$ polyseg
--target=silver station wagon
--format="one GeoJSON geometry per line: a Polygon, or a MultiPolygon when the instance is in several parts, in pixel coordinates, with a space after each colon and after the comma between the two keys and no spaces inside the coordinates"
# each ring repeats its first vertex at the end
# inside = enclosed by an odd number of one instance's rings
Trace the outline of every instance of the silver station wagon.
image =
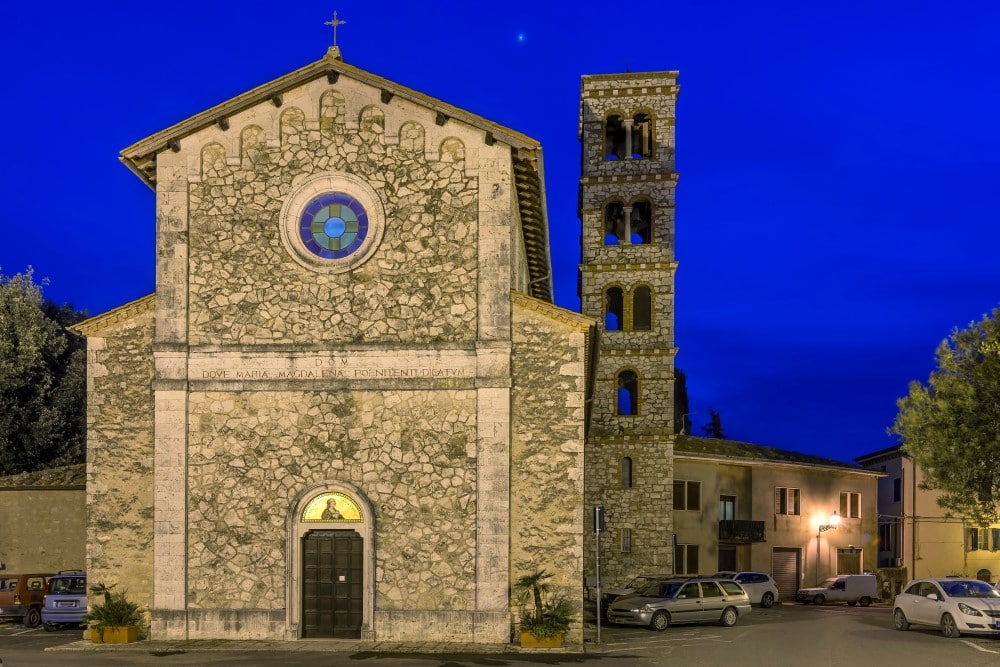
{"type": "Polygon", "coordinates": [[[736,581],[707,578],[684,578],[652,582],[638,593],[620,598],[611,604],[607,616],[610,622],[618,624],[647,626],[655,630],[664,630],[672,624],[715,622],[727,627],[735,625],[741,615],[750,613],[751,605],[746,591],[736,581]]]}

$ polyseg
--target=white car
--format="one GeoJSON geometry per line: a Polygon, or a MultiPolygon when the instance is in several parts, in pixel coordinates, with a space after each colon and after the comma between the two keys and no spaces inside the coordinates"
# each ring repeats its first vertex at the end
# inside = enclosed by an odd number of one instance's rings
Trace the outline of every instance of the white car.
{"type": "Polygon", "coordinates": [[[751,602],[763,608],[771,608],[779,599],[780,595],[776,583],[771,576],[765,573],[746,571],[742,572],[730,571],[723,571],[715,573],[712,578],[736,580],[747,592],[751,602]]]}
{"type": "Polygon", "coordinates": [[[958,637],[962,634],[1000,634],[1000,592],[988,583],[973,579],[934,578],[914,580],[894,599],[893,626],[898,630],[906,630],[912,625],[924,625],[940,628],[944,636],[951,638],[958,637]]]}

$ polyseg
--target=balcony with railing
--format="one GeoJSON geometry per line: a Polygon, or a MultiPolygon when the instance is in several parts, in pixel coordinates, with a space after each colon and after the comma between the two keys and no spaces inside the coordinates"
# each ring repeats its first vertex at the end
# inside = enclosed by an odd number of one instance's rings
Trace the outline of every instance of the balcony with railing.
{"type": "Polygon", "coordinates": [[[719,523],[719,542],[749,543],[765,542],[765,521],[737,520],[721,520],[719,523]]]}

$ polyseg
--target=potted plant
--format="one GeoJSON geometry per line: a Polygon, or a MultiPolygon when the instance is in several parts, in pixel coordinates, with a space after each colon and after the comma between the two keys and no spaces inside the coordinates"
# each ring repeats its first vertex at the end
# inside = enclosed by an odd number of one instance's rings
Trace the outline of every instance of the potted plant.
{"type": "Polygon", "coordinates": [[[572,602],[564,596],[551,596],[547,580],[554,575],[541,569],[521,577],[515,582],[515,588],[520,591],[519,601],[521,605],[520,626],[520,643],[522,647],[545,648],[557,648],[562,646],[564,638],[575,612],[575,608],[572,602]]]}
{"type": "Polygon", "coordinates": [[[114,591],[114,585],[109,586],[102,583],[90,587],[91,593],[103,596],[103,603],[94,604],[86,616],[91,634],[91,640],[95,643],[128,643],[137,641],[139,626],[143,620],[138,604],[129,600],[126,591],[114,591]]]}

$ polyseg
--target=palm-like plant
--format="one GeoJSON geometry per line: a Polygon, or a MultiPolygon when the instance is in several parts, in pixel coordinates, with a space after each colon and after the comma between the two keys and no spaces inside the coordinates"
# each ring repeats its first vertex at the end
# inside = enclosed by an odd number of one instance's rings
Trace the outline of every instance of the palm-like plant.
{"type": "Polygon", "coordinates": [[[568,631],[575,608],[571,601],[564,596],[549,597],[550,588],[547,580],[554,575],[544,570],[539,570],[521,577],[514,583],[515,588],[521,591],[520,598],[522,606],[526,606],[530,597],[533,611],[523,610],[519,629],[525,632],[530,632],[537,638],[542,639],[555,636],[568,631]]]}

